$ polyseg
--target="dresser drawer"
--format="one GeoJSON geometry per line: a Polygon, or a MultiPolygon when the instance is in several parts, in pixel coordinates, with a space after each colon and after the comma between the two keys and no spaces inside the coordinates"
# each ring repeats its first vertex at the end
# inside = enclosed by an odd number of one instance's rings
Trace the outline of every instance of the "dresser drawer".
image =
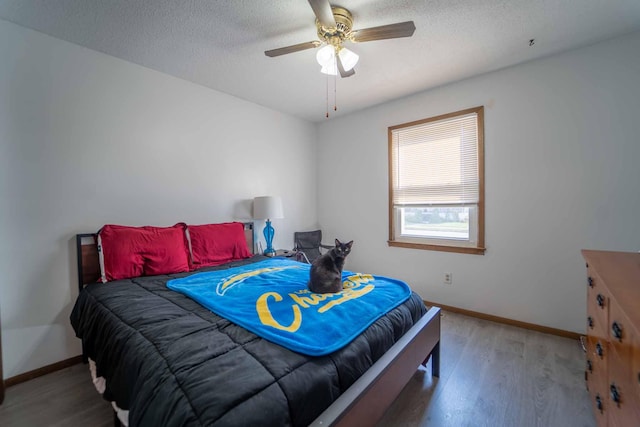
{"type": "Polygon", "coordinates": [[[633,350],[632,373],[632,380],[637,397],[640,399],[640,334],[635,333],[633,339],[633,350]]]}
{"type": "Polygon", "coordinates": [[[597,426],[600,427],[606,427],[608,424],[609,413],[608,409],[609,402],[606,393],[601,390],[589,390],[589,394],[597,426]]]}
{"type": "Polygon", "coordinates": [[[589,282],[594,286],[588,286],[587,299],[587,308],[588,318],[587,322],[588,330],[588,334],[592,334],[601,337],[607,337],[609,305],[610,296],[608,291],[601,282],[597,275],[593,274],[589,274],[589,282]]]}
{"type": "Polygon", "coordinates": [[[621,358],[614,348],[610,348],[609,361],[609,368],[608,372],[609,376],[607,388],[608,396],[608,405],[609,419],[616,422],[611,425],[626,426],[640,426],[640,401],[634,388],[633,379],[630,374],[631,369],[627,359],[621,358]]]}
{"type": "Polygon", "coordinates": [[[597,372],[601,370],[606,372],[607,361],[608,359],[609,345],[607,341],[593,336],[587,336],[587,359],[593,361],[593,371],[597,372]]]}
{"type": "Polygon", "coordinates": [[[626,377],[631,377],[632,364],[630,362],[632,358],[633,350],[633,344],[635,336],[632,326],[627,317],[620,308],[616,300],[612,298],[609,301],[609,320],[608,331],[611,350],[617,354],[619,360],[623,362],[626,377]]]}
{"type": "Polygon", "coordinates": [[[587,365],[585,376],[595,416],[599,427],[606,425],[610,427],[640,427],[640,253],[583,250],[582,253],[587,263],[587,365]]]}
{"type": "Polygon", "coordinates": [[[587,388],[591,391],[598,392],[606,399],[608,362],[608,348],[606,342],[591,336],[587,336],[586,353],[586,372],[587,388]]]}
{"type": "Polygon", "coordinates": [[[609,333],[607,327],[607,321],[600,318],[594,308],[588,312],[587,319],[587,335],[595,338],[601,341],[609,341],[609,333]]]}

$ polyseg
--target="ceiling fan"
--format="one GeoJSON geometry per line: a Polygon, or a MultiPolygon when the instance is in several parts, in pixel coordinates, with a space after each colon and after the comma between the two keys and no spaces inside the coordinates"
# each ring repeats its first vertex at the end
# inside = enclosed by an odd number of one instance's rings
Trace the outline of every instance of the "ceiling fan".
{"type": "Polygon", "coordinates": [[[343,46],[343,42],[363,42],[412,36],[415,30],[414,22],[410,21],[356,30],[352,29],[353,19],[350,11],[342,7],[330,5],[329,0],[308,0],[316,18],[317,33],[320,40],[316,40],[271,50],[265,51],[266,56],[273,57],[318,47],[323,46],[317,53],[316,58],[322,67],[321,72],[328,74],[335,75],[339,72],[341,77],[348,77],[355,74],[354,67],[358,60],[358,55],[343,46]]]}

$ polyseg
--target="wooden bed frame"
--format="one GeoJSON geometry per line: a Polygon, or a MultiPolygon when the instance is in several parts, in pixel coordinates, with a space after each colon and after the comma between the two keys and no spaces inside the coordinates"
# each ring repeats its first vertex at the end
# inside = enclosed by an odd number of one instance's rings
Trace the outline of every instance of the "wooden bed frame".
{"type": "MultiPolygon", "coordinates": [[[[421,364],[425,366],[430,358],[432,362],[432,375],[438,378],[440,374],[440,307],[431,307],[425,315],[395,344],[310,425],[316,427],[336,426],[373,425],[381,418],[386,410],[394,401],[421,364]]],[[[97,282],[101,278],[95,233],[76,234],[76,242],[78,258],[78,275],[80,292],[88,284],[97,282]]],[[[245,223],[245,235],[248,247],[255,254],[253,223],[245,223]]],[[[119,419],[114,414],[114,424],[119,425],[119,419]]],[[[85,354],[82,360],[87,361],[85,354]]]]}

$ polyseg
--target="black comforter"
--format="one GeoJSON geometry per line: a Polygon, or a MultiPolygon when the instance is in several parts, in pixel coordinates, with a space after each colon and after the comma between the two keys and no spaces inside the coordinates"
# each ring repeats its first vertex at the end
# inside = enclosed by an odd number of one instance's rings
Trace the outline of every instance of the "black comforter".
{"type": "MultiPolygon", "coordinates": [[[[415,294],[406,302],[378,320],[356,339],[343,349],[324,357],[304,356],[267,341],[216,315],[184,295],[168,290],[165,285],[167,280],[189,274],[154,276],[89,285],[80,294],[71,313],[71,323],[78,337],[82,339],[86,355],[95,361],[98,375],[106,379],[105,399],[115,402],[120,408],[129,409],[129,426],[307,426],[395,343],[426,311],[421,298],[415,294]]],[[[218,267],[225,268],[265,259],[258,255],[249,260],[218,267]]]]}

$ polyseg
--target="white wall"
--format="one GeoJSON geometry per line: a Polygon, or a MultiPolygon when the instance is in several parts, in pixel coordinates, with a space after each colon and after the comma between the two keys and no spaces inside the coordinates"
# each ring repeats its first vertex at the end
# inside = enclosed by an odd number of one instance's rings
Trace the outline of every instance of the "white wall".
{"type": "Polygon", "coordinates": [[[586,309],[585,267],[579,249],[640,250],[640,49],[640,32],[628,36],[466,80],[321,124],[318,131],[318,216],[327,241],[336,237],[356,240],[346,268],[399,277],[409,282],[424,299],[471,310],[565,330],[584,332],[586,309]],[[483,105],[485,109],[486,211],[486,255],[480,256],[388,247],[387,126],[483,105]],[[444,272],[452,272],[453,285],[443,285],[444,272]]]}
{"type": "MultiPolygon", "coordinates": [[[[202,223],[249,219],[252,197],[259,195],[282,195],[286,220],[274,220],[276,247],[292,248],[292,232],[316,226],[315,126],[302,120],[44,35],[0,20],[0,298],[5,378],[78,355],[81,351],[68,320],[77,292],[74,233],[95,231],[105,223],[169,226],[177,222],[202,223]]],[[[259,235],[264,223],[255,223],[259,235]]]]}
{"type": "Polygon", "coordinates": [[[249,219],[252,196],[277,193],[283,197],[286,220],[275,220],[275,247],[291,247],[292,231],[322,226],[327,243],[335,237],[356,240],[347,268],[399,277],[409,282],[426,300],[572,331],[583,331],[586,300],[581,248],[640,250],[640,230],[636,218],[640,208],[640,144],[637,136],[640,132],[640,33],[456,83],[318,125],[318,148],[315,127],[307,122],[8,23],[0,19],[0,303],[5,378],[80,354],[80,348],[67,319],[77,294],[74,233],[95,231],[105,223],[171,225],[178,221],[198,223],[249,219]],[[486,255],[479,256],[387,247],[387,126],[479,105],[485,105],[486,173],[486,255]],[[453,285],[441,284],[444,271],[453,272],[453,285]]]}

